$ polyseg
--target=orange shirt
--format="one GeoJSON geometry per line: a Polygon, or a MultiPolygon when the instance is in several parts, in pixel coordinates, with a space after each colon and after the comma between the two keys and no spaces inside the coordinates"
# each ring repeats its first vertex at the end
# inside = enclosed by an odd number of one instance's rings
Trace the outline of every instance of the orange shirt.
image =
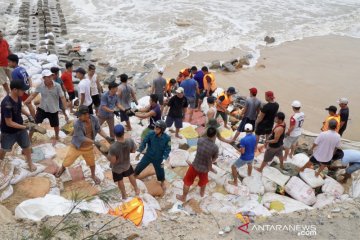
{"type": "Polygon", "coordinates": [[[211,91],[215,91],[217,88],[215,80],[215,77],[213,73],[207,73],[209,74],[205,74],[203,79],[204,89],[206,90],[210,88],[211,91]],[[207,78],[208,75],[211,78],[210,85],[209,84],[206,78],[207,78]]]}
{"type": "Polygon", "coordinates": [[[329,130],[329,126],[328,125],[330,120],[335,119],[337,123],[337,126],[335,130],[337,132],[339,132],[340,126],[340,115],[337,114],[333,116],[328,116],[325,120],[323,124],[323,128],[322,126],[321,131],[325,131],[329,130]]]}
{"type": "Polygon", "coordinates": [[[8,60],[7,58],[9,54],[9,45],[5,39],[3,39],[0,43],[0,66],[3,67],[7,67],[8,65],[8,60]]]}
{"type": "Polygon", "coordinates": [[[222,94],[218,96],[218,101],[219,99],[220,103],[217,103],[217,111],[223,112],[223,109],[222,109],[218,107],[219,105],[223,107],[225,109],[227,109],[230,104],[232,101],[232,96],[228,96],[224,91],[222,94]]]}
{"type": "Polygon", "coordinates": [[[64,86],[68,93],[69,92],[74,92],[74,86],[72,80],[72,73],[67,71],[66,70],[63,74],[62,72],[61,78],[64,84],[64,86]]]}

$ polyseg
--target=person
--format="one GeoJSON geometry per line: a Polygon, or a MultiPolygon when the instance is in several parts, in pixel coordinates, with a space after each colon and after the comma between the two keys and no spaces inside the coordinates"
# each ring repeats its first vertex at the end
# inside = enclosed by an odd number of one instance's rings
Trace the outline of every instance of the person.
{"type": "Polygon", "coordinates": [[[146,147],[146,151],[143,157],[138,164],[135,169],[135,178],[151,163],[152,163],[155,169],[157,180],[161,182],[161,186],[165,192],[166,188],[165,183],[165,173],[162,164],[163,161],[168,159],[171,148],[171,141],[170,136],[165,133],[166,127],[166,123],[162,120],[157,120],[154,124],[154,130],[149,131],[142,142],[138,150],[139,153],[142,153],[146,147]]]}
{"type": "Polygon", "coordinates": [[[225,91],[221,94],[218,97],[216,103],[217,109],[216,118],[220,115],[224,122],[224,127],[227,128],[228,128],[227,124],[228,120],[228,115],[229,113],[227,109],[229,105],[233,103],[232,95],[236,94],[235,88],[233,87],[229,87],[225,93],[225,91]]]}
{"type": "Polygon", "coordinates": [[[160,106],[158,103],[158,99],[156,94],[151,94],[150,97],[149,102],[149,106],[146,107],[141,109],[135,110],[137,111],[133,114],[137,117],[141,119],[145,119],[149,118],[149,124],[147,128],[143,131],[141,135],[141,140],[142,138],[143,140],[150,130],[154,130],[155,127],[155,123],[159,120],[161,120],[161,111],[160,106]]]}
{"type": "Polygon", "coordinates": [[[203,69],[207,69],[206,67],[202,67],[202,69],[198,71],[194,74],[194,79],[198,84],[199,93],[197,95],[197,111],[200,111],[201,109],[202,100],[204,97],[204,86],[203,79],[205,74],[204,73],[203,69]]]}
{"type": "Polygon", "coordinates": [[[241,120],[242,119],[240,124],[237,129],[236,133],[233,138],[233,141],[236,141],[240,133],[244,131],[244,128],[247,123],[250,123],[253,127],[254,129],[255,125],[255,121],[260,111],[261,106],[261,102],[260,100],[256,98],[257,92],[257,88],[254,87],[249,89],[250,93],[250,98],[249,96],[246,100],[245,105],[240,115],[241,120]]]}
{"type": "MultiPolygon", "coordinates": [[[[265,92],[265,99],[267,102],[261,109],[255,122],[255,132],[257,140],[257,144],[258,144],[260,136],[261,135],[266,135],[266,139],[268,138],[269,134],[271,134],[274,123],[274,120],[277,112],[279,108],[279,104],[274,100],[275,98],[274,94],[272,91],[269,91],[265,92]]],[[[257,145],[256,148],[257,150],[257,145]]]]}
{"type": "MultiPolygon", "coordinates": [[[[59,73],[60,69],[56,67],[53,67],[49,70],[51,71],[53,75],[53,79],[55,83],[58,83],[61,87],[61,88],[63,92],[67,103],[68,99],[67,93],[62,80],[59,76],[59,73]]],[[[66,122],[70,121],[69,120],[68,116],[66,112],[66,105],[64,106],[62,102],[61,98],[59,98],[59,107],[62,111],[62,112],[65,117],[66,122]]]]}
{"type": "Polygon", "coordinates": [[[244,127],[245,133],[246,131],[246,136],[241,139],[240,142],[239,146],[239,150],[241,154],[240,156],[231,167],[233,180],[228,183],[238,186],[238,176],[237,169],[238,169],[246,164],[248,169],[247,168],[247,172],[248,176],[251,176],[252,170],[252,165],[255,155],[256,137],[253,133],[253,126],[251,123],[247,123],[244,127]]]}
{"type": "Polygon", "coordinates": [[[95,65],[91,64],[88,67],[88,72],[85,76],[85,78],[90,80],[91,83],[90,88],[91,96],[96,115],[98,115],[98,112],[100,104],[101,98],[100,100],[100,95],[102,92],[102,88],[100,84],[100,80],[97,75],[95,71],[96,71],[96,69],[95,65]]]}
{"type": "Polygon", "coordinates": [[[177,87],[177,84],[175,79],[174,78],[170,78],[166,80],[165,95],[167,97],[171,97],[172,95],[175,91],[177,87]]]}
{"type": "Polygon", "coordinates": [[[340,124],[341,118],[340,120],[340,115],[337,114],[337,107],[332,105],[325,109],[326,110],[328,111],[329,115],[324,121],[322,126],[321,131],[327,131],[329,128],[329,121],[333,119],[337,122],[337,125],[336,132],[339,132],[340,128],[340,124]]]}
{"type": "Polygon", "coordinates": [[[120,111],[120,118],[121,122],[126,122],[126,130],[131,132],[132,128],[129,120],[129,116],[126,113],[127,110],[131,109],[131,104],[132,100],[134,101],[137,106],[138,104],[136,96],[134,89],[130,86],[129,86],[127,82],[128,80],[128,75],[124,74],[120,74],[120,79],[121,83],[118,88],[118,94],[119,102],[121,107],[119,107],[120,111]]]}
{"type": "Polygon", "coordinates": [[[358,150],[350,149],[347,149],[343,150],[344,155],[342,159],[341,160],[343,166],[347,166],[344,174],[342,174],[343,179],[339,182],[344,183],[346,183],[349,178],[351,178],[351,174],[360,169],[360,151],[358,150]]]}
{"type": "MultiPolygon", "coordinates": [[[[29,86],[28,90],[22,94],[22,100],[24,103],[29,96],[29,90],[32,85],[32,81],[27,72],[24,68],[18,65],[19,61],[19,60],[18,56],[14,54],[10,54],[8,57],[8,64],[10,68],[14,68],[11,74],[11,79],[14,80],[19,79],[23,81],[25,85],[29,86]]],[[[29,110],[30,114],[26,113],[28,118],[30,122],[34,122],[35,113],[35,109],[32,103],[30,101],[29,103],[25,104],[29,110]]]]}
{"type": "Polygon", "coordinates": [[[196,66],[192,66],[190,69],[190,78],[194,78],[194,77],[197,72],[198,71],[196,66]]]}
{"type": "Polygon", "coordinates": [[[101,95],[101,101],[98,116],[100,126],[106,121],[108,125],[110,136],[112,138],[114,138],[114,115],[120,116],[120,112],[115,108],[121,109],[122,107],[119,102],[119,100],[117,94],[118,88],[118,84],[114,81],[108,84],[109,91],[108,91],[101,95]]]}
{"type": "Polygon", "coordinates": [[[74,124],[74,130],[70,146],[69,146],[65,157],[61,167],[55,175],[55,177],[59,178],[67,168],[73,164],[78,157],[82,156],[86,163],[89,167],[91,171],[91,177],[96,184],[100,184],[100,180],[95,174],[95,165],[94,142],[95,138],[97,134],[103,137],[109,142],[111,142],[111,140],[104,132],[100,127],[98,120],[95,116],[89,114],[89,110],[88,106],[84,105],[80,105],[76,114],[78,118],[74,124]]]}
{"type": "Polygon", "coordinates": [[[72,102],[75,98],[75,93],[73,81],[72,76],[73,69],[73,65],[71,62],[67,62],[65,65],[66,70],[62,73],[61,78],[64,84],[64,86],[67,92],[69,97],[69,101],[70,113],[75,113],[73,109],[73,105],[72,102]]]}
{"type": "MultiPolygon", "coordinates": [[[[54,128],[55,133],[55,137],[53,140],[53,144],[54,146],[59,139],[59,130],[60,132],[59,123],[59,118],[58,113],[60,109],[59,106],[59,99],[61,99],[63,106],[66,106],[66,100],[63,92],[60,85],[53,81],[53,75],[51,71],[46,69],[42,71],[43,82],[36,88],[34,93],[30,95],[24,103],[26,104],[32,101],[39,93],[41,96],[41,100],[35,116],[35,123],[38,124],[42,123],[46,118],[50,121],[50,126],[54,128]]],[[[33,131],[30,131],[30,139],[32,139],[33,131]]]]}
{"type": "Polygon", "coordinates": [[[346,129],[348,120],[349,120],[349,114],[348,99],[343,97],[338,100],[338,102],[340,109],[339,113],[340,117],[340,126],[339,133],[341,137],[346,129]]]}
{"type": "Polygon", "coordinates": [[[231,144],[232,142],[231,140],[225,139],[225,138],[221,136],[221,134],[219,130],[220,125],[215,118],[210,118],[212,119],[209,119],[205,126],[205,129],[203,134],[202,135],[202,136],[206,136],[206,132],[208,128],[212,128],[211,127],[216,129],[217,131],[216,135],[217,139],[223,142],[231,144]]]}
{"type": "Polygon", "coordinates": [[[27,131],[29,128],[23,124],[23,119],[21,113],[25,114],[25,110],[22,107],[22,101],[21,99],[25,91],[29,90],[29,85],[25,84],[24,80],[19,79],[15,79],[10,82],[10,94],[5,96],[1,102],[1,141],[0,160],[4,159],[6,152],[10,152],[14,144],[17,143],[21,148],[29,167],[30,171],[36,171],[36,166],[32,162],[31,156],[31,152],[30,139],[27,131]]]}
{"type": "Polygon", "coordinates": [[[3,87],[7,94],[7,96],[10,92],[10,91],[7,79],[11,80],[11,76],[10,71],[8,67],[8,56],[12,53],[9,46],[8,42],[4,39],[3,33],[4,32],[0,31],[0,83],[3,87]]]}
{"type": "Polygon", "coordinates": [[[158,69],[158,76],[157,78],[153,80],[151,91],[152,94],[156,94],[158,96],[158,100],[161,107],[161,111],[163,111],[164,99],[165,90],[166,86],[166,80],[167,79],[163,78],[164,69],[163,68],[159,68],[161,69],[158,69]]]}
{"type": "Polygon", "coordinates": [[[116,141],[110,146],[108,154],[108,160],[110,161],[110,165],[112,172],[113,180],[118,186],[122,196],[123,200],[127,199],[127,195],[125,187],[123,180],[124,177],[128,177],[130,182],[134,189],[136,195],[140,195],[140,191],[137,185],[136,180],[134,176],[134,170],[130,163],[130,153],[135,153],[136,149],[136,145],[134,141],[130,138],[126,140],[124,136],[125,130],[123,125],[119,124],[114,127],[114,131],[113,133],[116,137],[116,141]]]}
{"type": "Polygon", "coordinates": [[[284,160],[283,155],[283,142],[285,135],[285,133],[286,125],[284,121],[285,119],[285,114],[282,112],[277,112],[275,118],[275,123],[276,123],[268,140],[265,141],[265,146],[267,146],[264,156],[264,159],[260,167],[256,169],[260,172],[262,172],[263,168],[267,165],[267,163],[271,162],[276,155],[279,158],[280,162],[280,168],[284,170],[284,166],[283,164],[284,160]]]}
{"type": "Polygon", "coordinates": [[[183,68],[185,69],[181,69],[176,79],[177,82],[180,87],[181,82],[184,80],[186,75],[189,76],[191,71],[189,68],[183,68]]]}
{"type": "Polygon", "coordinates": [[[202,97],[202,98],[211,96],[216,90],[217,88],[214,74],[209,72],[207,67],[205,65],[202,69],[203,73],[204,73],[203,84],[204,89],[204,93],[202,97]]]}
{"type": "Polygon", "coordinates": [[[184,95],[184,89],[180,86],[176,91],[176,95],[171,98],[168,102],[167,104],[169,107],[169,111],[168,115],[166,119],[166,124],[168,128],[172,126],[174,122],[175,124],[176,131],[175,133],[175,137],[179,138],[183,138],[179,135],[179,131],[183,126],[183,120],[185,116],[186,110],[188,106],[188,102],[186,97],[184,95]]]}
{"type": "Polygon", "coordinates": [[[199,91],[198,89],[197,82],[192,78],[189,77],[191,76],[187,73],[184,73],[183,76],[184,76],[184,80],[181,82],[180,87],[182,87],[184,90],[184,96],[186,97],[188,104],[188,108],[189,120],[187,121],[191,122],[192,120],[193,112],[195,108],[196,110],[196,93],[197,95],[199,91]]]}
{"type": "Polygon", "coordinates": [[[290,118],[290,124],[288,129],[286,132],[286,137],[284,140],[284,144],[285,152],[284,159],[286,162],[288,155],[291,159],[293,156],[297,142],[302,133],[302,128],[304,121],[305,117],[304,113],[300,111],[301,107],[301,102],[297,100],[294,100],[291,105],[294,113],[290,118]]]}
{"type": "Polygon", "coordinates": [[[217,111],[215,104],[215,100],[216,98],[212,96],[209,96],[208,98],[207,96],[207,100],[208,108],[205,113],[205,121],[206,125],[208,123],[210,119],[215,119],[215,118],[217,111]]]}
{"type": "Polygon", "coordinates": [[[211,127],[206,130],[206,136],[199,139],[197,145],[197,149],[195,158],[192,164],[189,164],[189,167],[183,179],[184,184],[183,189],[183,195],[176,195],[177,199],[183,202],[186,202],[186,199],[191,186],[193,184],[196,177],[200,177],[199,178],[198,186],[200,187],[200,196],[204,198],[206,186],[208,182],[208,172],[212,171],[216,173],[216,170],[213,169],[212,164],[216,162],[219,152],[219,148],[215,143],[217,131],[215,128],[211,127]]]}
{"type": "Polygon", "coordinates": [[[93,103],[91,95],[91,81],[87,78],[85,78],[86,72],[83,68],[79,67],[75,72],[76,72],[76,76],[80,81],[78,85],[79,93],[79,106],[82,105],[84,105],[88,107],[90,115],[91,114],[93,114],[93,109],[92,107],[93,103]]]}
{"type": "Polygon", "coordinates": [[[319,176],[325,167],[330,165],[334,154],[337,149],[340,145],[341,137],[336,131],[338,123],[335,119],[331,119],[328,123],[329,130],[321,132],[316,138],[312,147],[310,151],[314,152],[313,153],[308,162],[304,166],[299,169],[300,172],[304,171],[305,168],[310,168],[314,164],[320,164],[319,168],[315,174],[316,177],[319,176]]]}

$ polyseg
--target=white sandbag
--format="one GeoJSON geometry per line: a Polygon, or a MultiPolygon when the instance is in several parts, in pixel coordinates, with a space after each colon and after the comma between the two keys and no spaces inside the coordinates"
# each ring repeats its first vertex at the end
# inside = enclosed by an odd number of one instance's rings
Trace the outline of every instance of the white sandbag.
{"type": "Polygon", "coordinates": [[[179,201],[178,201],[176,202],[175,202],[173,206],[173,207],[167,212],[172,214],[177,213],[183,213],[187,215],[191,215],[183,208],[183,204],[179,201]]]}
{"type": "Polygon", "coordinates": [[[217,173],[215,174],[214,172],[210,171],[208,174],[209,178],[213,180],[218,184],[220,185],[224,185],[225,181],[227,181],[227,177],[228,173],[224,170],[213,164],[212,166],[214,170],[216,170],[217,173]]]}
{"type": "Polygon", "coordinates": [[[304,180],[307,184],[313,188],[314,188],[322,186],[325,182],[321,176],[315,177],[315,170],[308,168],[307,167],[304,171],[299,173],[300,176],[302,180],[304,180]]]}
{"type": "Polygon", "coordinates": [[[10,183],[11,179],[12,179],[14,170],[14,165],[7,159],[3,159],[5,160],[0,161],[0,190],[2,190],[6,188],[10,183]]]}
{"type": "Polygon", "coordinates": [[[247,186],[249,189],[250,193],[258,194],[263,195],[265,191],[264,185],[263,185],[261,176],[257,175],[251,175],[253,176],[248,176],[243,179],[243,185],[247,186]]]}
{"type": "Polygon", "coordinates": [[[54,63],[56,63],[57,65],[58,61],[59,63],[57,55],[53,54],[51,54],[47,56],[46,61],[54,63]]]}
{"type": "Polygon", "coordinates": [[[322,208],[327,205],[329,205],[335,202],[335,198],[336,198],[334,195],[325,193],[321,193],[316,196],[316,201],[314,205],[312,206],[315,208],[322,208]]]}
{"type": "MultiPolygon", "coordinates": [[[[29,219],[35,221],[40,221],[43,217],[48,216],[62,216],[68,213],[74,205],[73,201],[64,198],[60,196],[48,194],[43,197],[31,199],[24,201],[17,206],[15,210],[15,217],[20,218],[29,219]]],[[[105,206],[104,202],[97,198],[88,202],[84,201],[78,205],[72,213],[77,213],[81,210],[91,211],[96,213],[105,214],[108,212],[108,208],[105,206]]]]}
{"type": "Polygon", "coordinates": [[[142,222],[141,221],[142,226],[148,226],[149,223],[156,220],[157,218],[157,214],[155,209],[151,207],[146,203],[144,203],[144,212],[142,222]]]}
{"type": "Polygon", "coordinates": [[[344,187],[338,182],[332,178],[327,176],[324,181],[325,182],[323,186],[322,187],[322,191],[323,193],[327,193],[333,195],[337,197],[343,194],[344,192],[344,187]]]}
{"type": "Polygon", "coordinates": [[[264,176],[271,180],[277,184],[281,186],[284,186],[289,179],[290,177],[283,174],[277,169],[269,166],[266,166],[263,170],[262,172],[263,176],[264,176]]]}
{"type": "Polygon", "coordinates": [[[56,155],[56,149],[51,145],[53,144],[47,143],[46,144],[42,144],[32,148],[35,149],[41,149],[42,153],[43,152],[46,159],[51,159],[55,157],[56,155]]]}
{"type": "Polygon", "coordinates": [[[256,200],[249,200],[251,201],[247,201],[244,205],[237,209],[237,212],[243,212],[248,211],[255,212],[253,213],[257,216],[271,216],[271,212],[265,207],[256,200]]]}
{"type": "Polygon", "coordinates": [[[14,169],[14,173],[12,179],[11,178],[10,184],[16,184],[26,178],[30,173],[29,171],[25,169],[20,167],[21,166],[16,166],[14,169]]]}
{"type": "Polygon", "coordinates": [[[249,188],[247,186],[241,185],[241,183],[238,184],[238,186],[233,185],[229,183],[228,184],[228,180],[227,182],[226,180],[224,186],[226,191],[230,194],[232,194],[234,195],[248,197],[250,194],[249,188]]]}
{"type": "Polygon", "coordinates": [[[262,197],[262,204],[269,203],[276,200],[281,202],[284,204],[285,208],[286,209],[280,212],[281,213],[289,213],[305,209],[313,209],[313,208],[301,202],[285,196],[279,195],[281,194],[271,193],[265,193],[262,197]]]}
{"type": "Polygon", "coordinates": [[[145,96],[143,97],[139,99],[138,98],[138,103],[137,107],[139,108],[143,108],[147,106],[149,106],[150,102],[149,104],[150,96],[145,96]]]}
{"type": "MultiPolygon", "coordinates": [[[[245,165],[237,169],[239,175],[243,178],[247,177],[248,175],[248,169],[247,165],[245,165]]],[[[262,176],[260,172],[253,168],[252,171],[251,176],[261,177],[262,176]]]]}
{"type": "Polygon", "coordinates": [[[137,187],[139,188],[140,192],[146,194],[148,192],[145,184],[142,180],[138,179],[136,179],[137,187]]]}
{"type": "Polygon", "coordinates": [[[36,170],[31,172],[32,171],[29,171],[29,170],[28,164],[26,163],[24,163],[21,167],[26,169],[27,170],[28,170],[29,172],[27,178],[28,177],[32,177],[37,175],[45,170],[46,166],[45,166],[41,164],[34,163],[35,167],[36,165],[36,170]]]}
{"type": "Polygon", "coordinates": [[[237,210],[235,206],[229,202],[227,201],[223,201],[219,200],[212,196],[207,196],[209,197],[205,197],[200,203],[200,206],[203,212],[204,211],[206,213],[213,213],[215,212],[220,213],[224,213],[235,214],[237,210]]]}
{"type": "Polygon", "coordinates": [[[224,92],[224,89],[218,87],[212,95],[212,96],[217,97],[224,92]]]}
{"type": "Polygon", "coordinates": [[[0,202],[1,202],[6,199],[10,197],[13,193],[13,189],[12,185],[8,185],[7,187],[0,191],[0,202]]]}
{"type": "Polygon", "coordinates": [[[53,67],[58,67],[60,66],[56,63],[52,62],[44,64],[42,66],[43,69],[49,69],[49,70],[53,67]]]}
{"type": "Polygon", "coordinates": [[[196,151],[192,152],[189,154],[189,156],[188,160],[191,164],[195,159],[196,155],[196,151]]]}
{"type": "Polygon", "coordinates": [[[360,179],[353,179],[352,184],[350,188],[350,196],[354,198],[360,198],[360,179]]]}
{"type": "MultiPolygon", "coordinates": [[[[100,165],[96,163],[95,166],[95,174],[102,182],[105,178],[104,171],[102,167],[100,165]]],[[[85,160],[84,160],[80,162],[82,163],[81,164],[83,172],[85,178],[91,178],[91,171],[89,167],[86,164],[85,160]]]]}
{"type": "Polygon", "coordinates": [[[272,193],[276,192],[277,186],[277,184],[271,180],[266,177],[263,176],[262,178],[262,182],[264,186],[265,192],[274,192],[272,193]]]}
{"type": "Polygon", "coordinates": [[[140,196],[145,203],[150,207],[156,210],[161,210],[161,208],[158,202],[154,197],[147,193],[145,193],[140,196]]]}
{"type": "Polygon", "coordinates": [[[304,166],[309,160],[309,158],[306,154],[302,153],[298,153],[293,156],[293,158],[288,158],[286,162],[290,163],[300,168],[304,166]]]}
{"type": "Polygon", "coordinates": [[[291,196],[295,199],[302,202],[307,205],[313,205],[316,201],[315,193],[313,189],[303,181],[299,178],[295,176],[293,176],[288,182],[285,186],[285,191],[291,196]]]}
{"type": "Polygon", "coordinates": [[[172,151],[171,152],[169,155],[169,162],[172,168],[173,167],[181,167],[188,166],[187,162],[186,162],[189,158],[189,152],[181,149],[177,149],[172,151]]]}

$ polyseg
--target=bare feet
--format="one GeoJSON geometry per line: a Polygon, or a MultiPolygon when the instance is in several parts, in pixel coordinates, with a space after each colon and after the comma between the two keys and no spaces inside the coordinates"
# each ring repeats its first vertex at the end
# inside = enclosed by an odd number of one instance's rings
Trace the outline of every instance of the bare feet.
{"type": "Polygon", "coordinates": [[[122,200],[126,200],[128,198],[127,194],[123,195],[122,196],[122,200]]]}
{"type": "Polygon", "coordinates": [[[238,183],[234,181],[228,181],[229,184],[236,186],[238,186],[238,183]]]}
{"type": "Polygon", "coordinates": [[[101,181],[98,177],[94,175],[94,176],[91,177],[96,185],[98,185],[102,182],[101,181]]]}
{"type": "Polygon", "coordinates": [[[175,138],[176,137],[180,139],[182,139],[182,136],[178,135],[180,134],[175,134],[175,138]]]}
{"type": "Polygon", "coordinates": [[[33,172],[37,170],[37,168],[32,162],[30,165],[29,163],[29,168],[30,172],[33,172]]]}
{"type": "Polygon", "coordinates": [[[162,183],[161,181],[161,186],[165,194],[166,188],[165,181],[163,181],[162,183]]]}
{"type": "Polygon", "coordinates": [[[261,173],[262,173],[262,169],[258,168],[259,167],[254,167],[255,169],[261,173]]]}
{"type": "Polygon", "coordinates": [[[135,194],[137,197],[140,193],[140,189],[139,188],[135,188],[135,194]]]}
{"type": "Polygon", "coordinates": [[[177,194],[176,197],[179,201],[184,202],[186,201],[185,197],[182,195],[177,194]]]}
{"type": "Polygon", "coordinates": [[[58,178],[63,174],[66,169],[62,166],[61,167],[55,175],[56,178],[58,178]]]}
{"type": "Polygon", "coordinates": [[[60,140],[59,137],[56,137],[52,138],[52,146],[55,146],[58,140],[59,141],[60,140]]]}

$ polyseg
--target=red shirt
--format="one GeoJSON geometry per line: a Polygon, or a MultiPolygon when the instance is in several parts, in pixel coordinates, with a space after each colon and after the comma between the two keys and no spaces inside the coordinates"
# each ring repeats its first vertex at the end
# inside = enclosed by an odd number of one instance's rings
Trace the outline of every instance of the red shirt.
{"type": "Polygon", "coordinates": [[[64,86],[68,93],[69,92],[74,92],[74,86],[72,80],[72,73],[67,71],[66,70],[63,74],[62,72],[61,78],[64,84],[64,86]]]}
{"type": "Polygon", "coordinates": [[[3,39],[0,43],[0,66],[2,67],[6,67],[8,66],[8,62],[7,58],[9,54],[9,45],[5,39],[3,39]]]}

